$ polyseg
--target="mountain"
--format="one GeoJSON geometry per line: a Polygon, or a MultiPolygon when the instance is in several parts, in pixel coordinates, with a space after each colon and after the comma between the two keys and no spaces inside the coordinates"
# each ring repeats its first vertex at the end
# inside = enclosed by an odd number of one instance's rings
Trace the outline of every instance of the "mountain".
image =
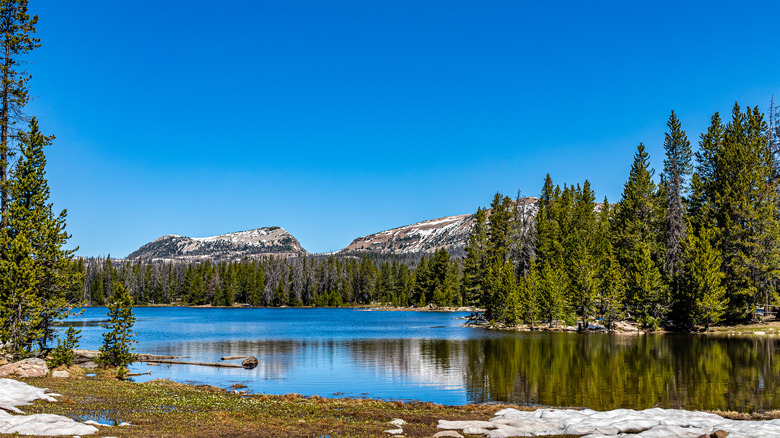
{"type": "Polygon", "coordinates": [[[195,238],[173,235],[167,235],[159,238],[143,246],[129,255],[127,259],[163,260],[167,261],[174,260],[207,260],[218,261],[239,260],[244,257],[255,258],[272,255],[282,257],[293,257],[307,254],[295,237],[280,227],[266,227],[245,231],[235,232],[211,237],[195,238]]]}
{"type": "Polygon", "coordinates": [[[411,253],[422,253],[433,252],[440,248],[461,248],[465,246],[473,220],[473,215],[456,215],[425,221],[357,238],[348,246],[338,253],[376,253],[386,255],[395,255],[411,253]]]}
{"type": "MultiPolygon", "coordinates": [[[[337,252],[341,254],[372,253],[386,255],[397,255],[413,253],[430,253],[442,248],[447,249],[450,253],[458,255],[462,253],[467,243],[470,230],[474,221],[474,214],[450,216],[425,221],[376,233],[355,239],[350,245],[337,252]]],[[[521,207],[526,219],[534,217],[538,209],[538,199],[534,197],[525,197],[516,201],[521,207]]]]}

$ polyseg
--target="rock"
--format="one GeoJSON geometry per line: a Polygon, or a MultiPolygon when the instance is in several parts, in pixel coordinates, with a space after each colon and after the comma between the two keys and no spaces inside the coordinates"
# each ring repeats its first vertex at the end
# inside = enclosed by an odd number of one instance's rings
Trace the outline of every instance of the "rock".
{"type": "Polygon", "coordinates": [[[718,430],[711,434],[710,433],[710,438],[724,438],[728,436],[728,432],[727,432],[723,430],[718,430]]]}
{"type": "Polygon", "coordinates": [[[252,369],[258,366],[258,360],[255,356],[250,356],[242,361],[242,366],[247,369],[252,369]]]}
{"type": "Polygon", "coordinates": [[[459,434],[459,433],[452,430],[448,430],[444,431],[438,432],[432,436],[435,438],[447,437],[458,438],[464,438],[463,435],[459,434]]]}
{"type": "Polygon", "coordinates": [[[52,377],[55,378],[69,378],[70,376],[69,372],[67,371],[53,371],[52,373],[52,377]]]}
{"type": "Polygon", "coordinates": [[[392,429],[383,431],[385,432],[392,435],[398,435],[403,434],[403,429],[400,428],[396,429],[392,429]]]}
{"type": "Polygon", "coordinates": [[[389,423],[398,427],[400,427],[407,423],[405,420],[398,418],[396,418],[389,422],[389,423]]]}
{"type": "Polygon", "coordinates": [[[44,360],[37,358],[30,358],[0,367],[0,377],[7,377],[13,375],[20,377],[44,377],[49,374],[49,370],[44,360]]]}

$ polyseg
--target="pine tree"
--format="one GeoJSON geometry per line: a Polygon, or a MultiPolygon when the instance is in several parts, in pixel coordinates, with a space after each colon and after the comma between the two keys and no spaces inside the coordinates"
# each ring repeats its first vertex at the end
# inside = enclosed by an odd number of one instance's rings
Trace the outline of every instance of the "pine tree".
{"type": "Polygon", "coordinates": [[[8,225],[9,205],[8,172],[10,156],[10,141],[17,136],[15,124],[23,118],[23,109],[29,100],[27,83],[31,77],[24,67],[23,56],[40,46],[38,39],[31,36],[36,32],[35,26],[39,17],[28,15],[28,0],[0,0],[0,59],[0,230],[8,225]]]}
{"type": "Polygon", "coordinates": [[[597,234],[598,234],[594,204],[595,197],[590,187],[590,183],[586,180],[581,189],[578,185],[574,191],[575,201],[573,208],[572,231],[568,236],[566,248],[570,285],[570,301],[576,312],[580,316],[582,329],[586,330],[589,324],[589,318],[595,313],[597,296],[599,287],[598,280],[598,273],[600,262],[597,251],[597,234]]]}
{"type": "Polygon", "coordinates": [[[64,334],[64,339],[61,337],[57,345],[51,354],[52,358],[51,362],[48,366],[53,367],[61,365],[72,366],[75,356],[73,349],[78,348],[81,330],[76,329],[70,324],[64,334]]]}
{"type": "Polygon", "coordinates": [[[41,276],[41,267],[30,257],[31,247],[23,231],[12,237],[6,232],[1,232],[0,237],[0,243],[3,249],[0,255],[0,340],[5,346],[5,351],[16,359],[27,357],[32,353],[32,347],[42,335],[39,329],[40,325],[40,315],[37,310],[42,307],[37,292],[38,280],[41,276]]]}
{"type": "Polygon", "coordinates": [[[507,196],[503,196],[499,193],[496,193],[491,204],[490,214],[488,220],[488,232],[487,255],[489,259],[499,260],[503,262],[508,261],[511,231],[511,223],[513,215],[512,199],[507,196]]]}
{"type": "Polygon", "coordinates": [[[554,265],[550,262],[546,262],[542,265],[539,277],[538,293],[539,305],[539,315],[541,320],[547,322],[550,328],[554,327],[555,322],[565,318],[566,310],[568,306],[566,298],[566,292],[568,288],[568,279],[564,270],[554,265]]]}
{"type": "Polygon", "coordinates": [[[699,145],[699,149],[695,154],[696,165],[691,180],[691,195],[688,202],[688,216],[692,225],[692,231],[696,232],[702,227],[714,227],[716,223],[714,211],[716,172],[718,156],[723,142],[724,127],[717,111],[711,118],[711,123],[706,133],[701,134],[699,145]]]}
{"type": "Polygon", "coordinates": [[[712,244],[714,237],[713,230],[706,228],[701,228],[697,234],[690,233],[684,243],[685,273],[685,293],[681,308],[686,312],[681,322],[684,328],[690,329],[695,325],[704,325],[705,330],[710,326],[719,323],[726,308],[727,303],[724,299],[725,291],[722,282],[724,275],[721,269],[722,261],[720,252],[712,244]]]}
{"type": "Polygon", "coordinates": [[[524,323],[528,324],[534,329],[540,318],[539,278],[538,271],[538,263],[533,263],[525,276],[520,278],[518,286],[518,316],[524,323]]]}
{"type": "Polygon", "coordinates": [[[648,244],[640,244],[637,255],[633,259],[628,274],[629,284],[633,299],[633,311],[636,319],[642,327],[653,330],[659,327],[662,322],[667,310],[663,303],[667,302],[667,286],[655,262],[652,258],[651,251],[648,244]]]}
{"type": "Polygon", "coordinates": [[[673,110],[667,124],[669,131],[665,135],[664,147],[666,152],[663,177],[665,182],[666,202],[666,215],[664,223],[665,233],[665,259],[664,270],[670,285],[670,292],[673,302],[676,303],[681,293],[681,275],[683,268],[682,242],[687,238],[685,233],[686,223],[683,205],[683,198],[687,191],[687,183],[686,178],[692,171],[691,159],[692,155],[690,144],[678,118],[673,110]]]}
{"type": "Polygon", "coordinates": [[[110,320],[101,326],[107,330],[104,334],[104,340],[99,350],[100,352],[94,361],[98,364],[123,368],[133,361],[132,346],[135,342],[134,338],[135,334],[132,330],[135,320],[133,309],[133,301],[125,287],[117,281],[113,286],[114,293],[108,307],[107,315],[110,320]]]}
{"type": "Polygon", "coordinates": [[[628,281],[626,295],[629,313],[639,321],[654,327],[661,323],[660,316],[666,314],[668,303],[660,270],[663,258],[659,239],[661,235],[662,223],[658,213],[662,211],[658,204],[657,187],[652,180],[653,172],[649,165],[649,156],[645,150],[644,145],[640,144],[635,155],[628,180],[625,184],[621,200],[615,209],[612,229],[614,237],[613,244],[616,258],[627,275],[628,281]]]}
{"type": "Polygon", "coordinates": [[[600,302],[600,310],[605,326],[608,330],[613,330],[615,321],[616,322],[625,318],[624,306],[626,286],[625,273],[616,259],[610,243],[606,252],[607,256],[606,262],[602,266],[600,302]]]}
{"type": "Polygon", "coordinates": [[[463,261],[463,283],[464,293],[467,303],[472,306],[479,306],[484,304],[483,295],[483,286],[485,279],[487,267],[487,227],[486,212],[482,208],[478,208],[474,216],[474,223],[470,231],[469,238],[465,249],[466,255],[463,261]]]}
{"type": "Polygon", "coordinates": [[[507,325],[516,325],[518,317],[519,295],[517,280],[511,264],[502,262],[497,258],[493,258],[489,266],[486,281],[486,292],[490,297],[489,304],[486,308],[486,316],[489,320],[498,322],[507,325]]]}
{"type": "Polygon", "coordinates": [[[432,289],[430,271],[428,262],[425,256],[423,256],[417,266],[414,272],[414,284],[412,294],[412,302],[420,307],[423,307],[429,303],[428,295],[428,291],[432,289]]]}
{"type": "MultiPolygon", "coordinates": [[[[70,269],[72,255],[75,250],[66,250],[62,248],[70,237],[65,231],[66,210],[57,215],[54,214],[52,205],[49,201],[49,190],[45,169],[46,161],[43,148],[51,143],[51,138],[44,136],[39,130],[37,121],[34,117],[30,122],[30,132],[20,134],[21,155],[7,184],[9,199],[6,227],[0,231],[10,243],[22,234],[30,248],[29,256],[37,274],[35,284],[36,298],[22,311],[35,314],[37,338],[33,339],[41,351],[45,350],[48,342],[55,337],[54,325],[60,320],[67,316],[71,306],[66,297],[78,281],[81,274],[70,269]]],[[[10,246],[2,246],[0,253],[4,252],[10,246]]]]}

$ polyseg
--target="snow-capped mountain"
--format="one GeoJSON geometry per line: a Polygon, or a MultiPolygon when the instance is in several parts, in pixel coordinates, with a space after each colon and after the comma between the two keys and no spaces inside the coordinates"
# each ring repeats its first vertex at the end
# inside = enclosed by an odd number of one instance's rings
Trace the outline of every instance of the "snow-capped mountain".
{"type": "MultiPolygon", "coordinates": [[[[355,239],[350,245],[340,251],[341,254],[358,253],[375,253],[387,255],[395,255],[413,253],[430,253],[442,248],[447,249],[450,253],[457,254],[465,248],[471,228],[474,222],[474,214],[450,216],[425,221],[376,233],[355,239]]],[[[534,197],[519,198],[519,204],[526,219],[534,218],[538,209],[538,199],[534,197]]]]}
{"type": "Polygon", "coordinates": [[[143,246],[129,255],[126,259],[164,260],[168,261],[173,260],[239,260],[245,257],[254,258],[272,255],[283,257],[293,257],[307,254],[295,237],[280,227],[265,227],[252,230],[236,232],[209,237],[195,238],[173,235],[167,235],[159,238],[143,246]]]}

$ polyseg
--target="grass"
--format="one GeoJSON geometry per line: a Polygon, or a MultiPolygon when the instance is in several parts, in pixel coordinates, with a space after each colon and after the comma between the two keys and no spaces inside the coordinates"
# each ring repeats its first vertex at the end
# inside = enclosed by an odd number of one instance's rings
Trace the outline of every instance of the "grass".
{"type": "Polygon", "coordinates": [[[102,423],[128,422],[133,425],[102,427],[94,436],[137,437],[336,437],[390,437],[383,431],[396,428],[388,422],[399,417],[408,423],[402,427],[406,437],[429,437],[441,430],[436,427],[439,419],[454,420],[487,420],[498,410],[506,407],[525,408],[508,405],[481,405],[447,406],[430,403],[381,401],[368,399],[344,399],[300,396],[295,394],[279,395],[242,395],[214,387],[185,385],[165,380],[137,383],[118,381],[107,372],[99,372],[97,377],[85,377],[83,370],[73,368],[74,377],[66,379],[42,378],[20,379],[29,384],[62,394],[57,404],[38,400],[31,406],[21,407],[27,413],[53,413],[83,421],[92,419],[102,423]]]}

